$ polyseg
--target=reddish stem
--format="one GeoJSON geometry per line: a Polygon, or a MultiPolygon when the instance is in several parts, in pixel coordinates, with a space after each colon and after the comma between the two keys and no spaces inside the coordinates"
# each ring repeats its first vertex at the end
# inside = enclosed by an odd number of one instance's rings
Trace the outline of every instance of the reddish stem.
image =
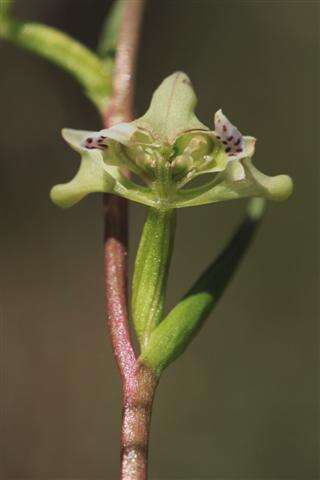
{"type": "Polygon", "coordinates": [[[126,263],[127,247],[127,203],[125,199],[111,195],[104,195],[104,216],[105,222],[104,245],[105,279],[105,292],[108,327],[112,344],[113,351],[120,373],[123,382],[130,375],[136,360],[129,333],[126,296],[126,279],[127,267],[126,263]]]}
{"type": "MultiPolygon", "coordinates": [[[[106,194],[104,198],[104,211],[105,229],[104,242],[105,264],[105,282],[106,306],[108,317],[108,325],[115,357],[124,383],[134,365],[136,359],[130,338],[126,300],[126,283],[127,267],[126,263],[127,249],[127,201],[121,198],[106,194]]],[[[133,97],[134,91],[134,77],[139,33],[144,3],[144,0],[127,0],[119,36],[115,66],[113,85],[113,93],[111,103],[104,115],[104,124],[106,128],[120,122],[127,122],[132,120],[133,97]]]]}
{"type": "MultiPolygon", "coordinates": [[[[153,372],[137,360],[130,337],[128,322],[126,287],[127,267],[127,200],[111,195],[103,195],[105,228],[104,241],[105,275],[105,290],[108,325],[114,354],[121,376],[123,391],[123,407],[121,437],[121,480],[147,480],[148,444],[152,404],[157,381],[153,372]]],[[[119,38],[115,66],[112,101],[104,116],[104,124],[106,128],[117,123],[131,121],[132,116],[134,89],[134,75],[139,34],[144,0],[127,0],[119,38]]]]}
{"type": "Polygon", "coordinates": [[[124,10],[121,28],[119,34],[115,63],[113,82],[113,92],[111,106],[108,107],[105,113],[104,120],[105,126],[107,127],[120,122],[127,122],[132,120],[133,114],[133,105],[135,82],[135,71],[141,23],[145,0],[126,0],[126,6],[124,10]]]}
{"type": "Polygon", "coordinates": [[[131,376],[123,389],[123,407],[121,437],[121,480],[146,480],[148,475],[148,448],[152,407],[154,395],[158,380],[152,371],[144,365],[137,362],[131,376]]]}

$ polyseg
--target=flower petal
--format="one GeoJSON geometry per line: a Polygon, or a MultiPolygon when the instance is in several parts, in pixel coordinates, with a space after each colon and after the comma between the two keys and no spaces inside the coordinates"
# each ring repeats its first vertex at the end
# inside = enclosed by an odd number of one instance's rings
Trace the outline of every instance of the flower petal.
{"type": "Polygon", "coordinates": [[[215,127],[214,133],[217,139],[221,141],[224,146],[225,152],[228,156],[230,160],[243,158],[252,156],[254,152],[255,141],[254,137],[247,137],[243,136],[239,130],[233,125],[223,113],[221,109],[216,112],[214,121],[215,127]]]}
{"type": "Polygon", "coordinates": [[[120,123],[112,127],[93,133],[84,139],[84,147],[88,149],[95,149],[105,150],[108,145],[108,141],[112,140],[127,146],[130,144],[130,139],[137,129],[137,127],[130,123],[120,123]]]}
{"type": "Polygon", "coordinates": [[[117,138],[123,142],[127,142],[132,133],[136,131],[136,127],[122,123],[124,124],[119,124],[109,129],[103,130],[97,132],[91,131],[86,131],[70,129],[62,129],[62,136],[70,146],[82,156],[85,152],[94,154],[94,157],[103,160],[107,166],[128,166],[125,156],[119,154],[119,149],[120,145],[113,139],[117,138]],[[112,141],[108,144],[108,140],[112,141]],[[115,127],[121,127],[118,129],[115,127]]]}
{"type": "Polygon", "coordinates": [[[84,143],[85,139],[96,134],[96,133],[97,132],[72,129],[64,128],[61,132],[62,136],[67,143],[76,151],[81,154],[86,150],[84,146],[84,143]]]}
{"type": "Polygon", "coordinates": [[[119,123],[107,129],[101,130],[100,134],[106,137],[106,138],[114,140],[126,146],[128,146],[130,142],[130,139],[137,129],[136,125],[132,123],[119,123]]]}
{"type": "Polygon", "coordinates": [[[80,153],[86,150],[98,150],[105,151],[108,146],[108,141],[112,140],[127,146],[130,144],[130,139],[137,129],[136,125],[129,123],[120,123],[108,129],[104,129],[96,132],[92,131],[86,131],[70,129],[62,129],[62,137],[69,143],[72,148],[80,153]]]}

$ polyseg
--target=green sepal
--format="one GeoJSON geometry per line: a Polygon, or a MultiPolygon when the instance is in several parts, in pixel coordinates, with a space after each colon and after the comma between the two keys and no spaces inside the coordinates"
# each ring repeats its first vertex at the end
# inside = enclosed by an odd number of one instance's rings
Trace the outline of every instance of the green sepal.
{"type": "Polygon", "coordinates": [[[286,175],[268,176],[259,171],[252,163],[251,158],[247,158],[240,161],[233,161],[228,164],[225,170],[218,175],[213,181],[197,188],[191,188],[177,191],[176,196],[173,202],[176,208],[201,205],[219,202],[229,200],[234,200],[247,197],[255,196],[264,197],[270,200],[279,201],[284,201],[292,194],[293,186],[292,179],[286,175]],[[238,168],[244,171],[244,178],[240,180],[236,180],[238,173],[238,168]]]}
{"type": "MultiPolygon", "coordinates": [[[[102,162],[99,156],[95,157],[91,154],[85,152],[82,157],[79,169],[74,178],[69,182],[64,184],[60,184],[53,187],[50,193],[51,200],[60,207],[64,208],[68,208],[79,202],[83,198],[90,193],[95,192],[112,192],[114,186],[116,182],[115,178],[104,170],[102,162]]],[[[114,171],[116,175],[116,167],[108,167],[114,171]]]]}
{"type": "Polygon", "coordinates": [[[251,243],[264,210],[264,199],[253,199],[250,204],[247,215],[230,242],[220,255],[201,276],[185,296],[152,333],[147,347],[140,357],[141,361],[147,365],[160,375],[163,369],[182,354],[196,334],[221,296],[232,277],[241,259],[251,243]]]}
{"type": "Polygon", "coordinates": [[[148,212],[136,258],[132,287],[132,312],[133,320],[136,332],[139,339],[142,351],[147,347],[150,336],[155,327],[163,319],[163,310],[165,301],[166,287],[174,239],[176,220],[176,214],[175,210],[159,210],[151,207],[148,212]]]}
{"type": "Polygon", "coordinates": [[[151,131],[158,140],[164,143],[172,144],[179,135],[189,130],[210,130],[206,126],[199,121],[194,113],[197,99],[190,80],[186,74],[182,72],[176,72],[165,79],[160,85],[154,93],[148,111],[141,117],[135,121],[136,125],[151,131]]]}

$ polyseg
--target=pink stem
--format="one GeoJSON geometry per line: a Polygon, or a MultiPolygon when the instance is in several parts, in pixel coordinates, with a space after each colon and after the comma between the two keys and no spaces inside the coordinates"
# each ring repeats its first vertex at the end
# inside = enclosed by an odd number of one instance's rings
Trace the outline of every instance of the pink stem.
{"type": "Polygon", "coordinates": [[[150,427],[151,414],[154,395],[158,380],[152,371],[144,365],[137,362],[131,377],[124,389],[123,396],[123,410],[121,436],[121,480],[146,480],[148,475],[148,450],[150,427]]]}
{"type": "Polygon", "coordinates": [[[126,296],[126,279],[127,267],[126,263],[127,247],[127,204],[126,200],[112,195],[104,195],[104,215],[105,223],[104,246],[105,278],[105,292],[108,330],[109,330],[114,354],[120,373],[123,383],[131,374],[136,360],[129,333],[126,296]]]}
{"type": "MultiPolygon", "coordinates": [[[[108,326],[115,357],[124,383],[133,367],[136,360],[129,333],[126,294],[126,285],[127,267],[126,263],[127,249],[127,201],[121,198],[106,194],[104,198],[104,210],[105,228],[104,243],[105,265],[105,282],[106,308],[108,316],[108,326]]],[[[107,128],[117,123],[132,120],[132,114],[134,87],[134,76],[139,34],[144,2],[143,0],[127,0],[119,38],[115,66],[112,101],[104,116],[104,126],[107,128]]]]}
{"type": "Polygon", "coordinates": [[[145,0],[126,0],[126,7],[124,11],[121,29],[120,30],[116,56],[113,80],[113,92],[111,106],[109,106],[105,113],[104,120],[105,126],[107,127],[120,122],[127,122],[132,121],[135,80],[135,71],[138,48],[140,29],[145,0]]]}
{"type": "MultiPolygon", "coordinates": [[[[128,323],[126,286],[127,268],[127,200],[111,195],[104,195],[104,215],[105,223],[104,246],[105,270],[105,291],[108,325],[114,354],[121,376],[123,391],[123,407],[121,437],[121,480],[147,480],[148,447],[151,413],[154,394],[157,383],[157,378],[151,370],[138,362],[131,341],[128,323]]],[[[127,0],[118,45],[115,66],[113,93],[111,104],[104,116],[104,124],[106,128],[117,123],[132,120],[132,116],[134,89],[134,78],[138,41],[144,0],[127,0]]]]}

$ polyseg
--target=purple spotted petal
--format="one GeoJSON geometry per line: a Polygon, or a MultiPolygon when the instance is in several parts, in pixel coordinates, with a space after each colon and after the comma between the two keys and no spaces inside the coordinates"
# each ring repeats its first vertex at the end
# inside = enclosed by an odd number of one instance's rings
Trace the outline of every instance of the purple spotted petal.
{"type": "Polygon", "coordinates": [[[114,140],[124,145],[128,145],[132,136],[136,130],[136,126],[129,123],[119,123],[107,129],[102,130],[91,135],[85,138],[83,142],[83,146],[87,149],[96,149],[105,150],[108,146],[108,140],[114,140]]]}
{"type": "Polygon", "coordinates": [[[223,113],[221,109],[216,112],[214,121],[215,127],[215,132],[216,136],[225,146],[225,151],[231,158],[235,158],[243,156],[244,144],[243,136],[240,132],[228,119],[223,113]]]}
{"type": "Polygon", "coordinates": [[[96,149],[105,150],[107,147],[107,141],[106,143],[107,138],[105,136],[98,134],[100,133],[96,133],[88,137],[84,140],[83,145],[86,149],[96,149]]]}

